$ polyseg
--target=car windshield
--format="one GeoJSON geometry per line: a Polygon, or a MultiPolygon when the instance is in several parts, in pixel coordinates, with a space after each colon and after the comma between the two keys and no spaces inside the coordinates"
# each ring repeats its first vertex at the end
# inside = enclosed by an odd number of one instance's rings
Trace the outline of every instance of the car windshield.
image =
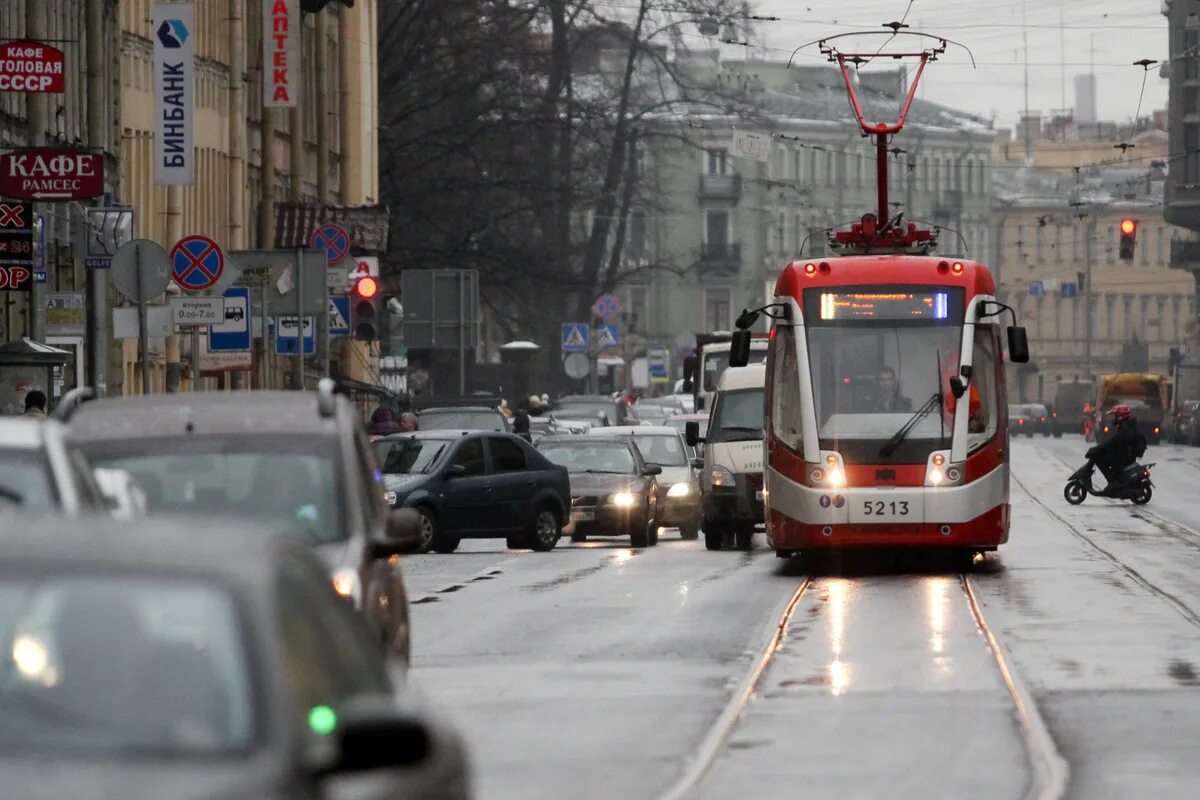
{"type": "Polygon", "coordinates": [[[634,442],[646,461],[664,466],[686,466],[688,462],[683,443],[679,436],[675,434],[654,434],[650,435],[634,435],[634,442]]]}
{"type": "Polygon", "coordinates": [[[585,443],[555,443],[539,445],[540,452],[553,463],[566,467],[569,472],[580,473],[597,473],[634,474],[636,464],[633,456],[624,443],[589,442],[585,443]]]}
{"type": "Polygon", "coordinates": [[[255,738],[255,715],[244,645],[245,637],[230,593],[209,583],[173,576],[169,579],[73,574],[0,577],[0,649],[10,657],[0,660],[0,752],[24,751],[139,754],[162,756],[192,756],[245,750],[255,738]]]}
{"type": "Polygon", "coordinates": [[[716,404],[711,416],[706,437],[708,441],[713,443],[735,441],[759,440],[763,438],[764,414],[764,390],[760,388],[718,391],[716,404]]]}
{"type": "Polygon", "coordinates": [[[450,443],[448,439],[426,439],[413,437],[397,440],[378,440],[372,444],[384,474],[421,474],[429,472],[450,443]]]}
{"type": "Polygon", "coordinates": [[[299,436],[211,435],[83,443],[82,447],[94,466],[123,469],[131,473],[146,494],[149,512],[207,515],[215,510],[274,523],[315,545],[346,540],[348,532],[341,503],[338,439],[332,436],[299,436]]]}
{"type": "Polygon", "coordinates": [[[418,418],[418,426],[420,430],[492,430],[501,431],[505,429],[504,416],[499,411],[473,410],[447,410],[443,411],[430,411],[421,413],[418,418]]]}
{"type": "Polygon", "coordinates": [[[36,513],[56,509],[59,504],[47,459],[41,451],[8,448],[0,450],[0,514],[14,510],[36,513]]]}
{"type": "Polygon", "coordinates": [[[634,408],[634,414],[638,420],[658,424],[662,424],[667,418],[673,414],[679,413],[679,409],[658,404],[639,403],[634,408]]]}

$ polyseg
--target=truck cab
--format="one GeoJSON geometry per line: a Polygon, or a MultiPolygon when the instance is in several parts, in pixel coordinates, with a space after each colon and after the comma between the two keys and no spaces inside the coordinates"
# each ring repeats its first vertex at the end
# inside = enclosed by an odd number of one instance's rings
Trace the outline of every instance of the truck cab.
{"type": "Polygon", "coordinates": [[[703,469],[701,477],[701,495],[703,511],[702,527],[707,550],[721,550],[731,536],[739,549],[750,549],[755,526],[764,522],[763,484],[764,457],[763,444],[764,400],[766,367],[762,363],[724,369],[714,397],[706,435],[701,439],[698,424],[689,422],[686,433],[688,444],[692,446],[703,443],[703,469]]]}
{"type": "MultiPolygon", "coordinates": [[[[728,332],[717,332],[697,335],[697,344],[695,354],[684,361],[685,376],[683,388],[692,393],[694,400],[694,412],[704,412],[710,410],[712,395],[717,391],[722,376],[729,365],[732,334],[728,332]]],[[[752,338],[750,364],[765,361],[769,348],[769,343],[765,335],[752,338]]]]}

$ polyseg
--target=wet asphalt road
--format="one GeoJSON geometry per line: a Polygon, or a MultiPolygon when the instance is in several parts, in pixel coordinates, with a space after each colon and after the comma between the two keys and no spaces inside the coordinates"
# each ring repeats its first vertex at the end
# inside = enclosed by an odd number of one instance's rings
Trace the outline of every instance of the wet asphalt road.
{"type": "Polygon", "coordinates": [[[657,547],[638,551],[618,539],[574,545],[564,540],[551,554],[507,551],[502,540],[466,541],[458,554],[411,557],[404,562],[414,616],[413,681],[462,727],[471,748],[481,798],[813,797],[1014,798],[1051,795],[1058,779],[1070,798],[1195,797],[1200,778],[1200,568],[1200,491],[1200,448],[1151,447],[1158,493],[1145,509],[1090,498],[1077,509],[1062,500],[1062,484],[1086,447],[1079,437],[1014,442],[1013,527],[1011,543],[975,567],[967,585],[947,566],[915,559],[851,559],[809,574],[801,560],[779,561],[758,536],[754,553],[715,553],[665,532],[657,547]],[[731,709],[797,590],[803,590],[749,702],[731,709]],[[712,729],[725,720],[736,723],[724,741],[712,729]]]}

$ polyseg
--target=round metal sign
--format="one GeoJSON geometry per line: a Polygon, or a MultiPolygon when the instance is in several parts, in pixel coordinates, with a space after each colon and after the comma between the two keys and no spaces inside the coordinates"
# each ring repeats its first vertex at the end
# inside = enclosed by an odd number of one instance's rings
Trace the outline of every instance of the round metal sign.
{"type": "Polygon", "coordinates": [[[177,242],[170,252],[170,258],[172,277],[185,291],[198,292],[211,288],[218,282],[224,270],[225,258],[221,248],[211,239],[202,235],[193,235],[184,238],[177,242]]]}
{"type": "Polygon", "coordinates": [[[563,363],[566,374],[573,379],[581,379],[586,377],[590,372],[591,367],[589,359],[585,353],[570,353],[564,358],[563,363]]]}
{"type": "Polygon", "coordinates": [[[165,249],[155,241],[142,239],[127,242],[121,246],[113,256],[110,271],[111,280],[124,297],[135,302],[145,302],[165,292],[171,280],[170,260],[165,249]]]}
{"type": "Polygon", "coordinates": [[[596,316],[606,320],[614,319],[620,315],[621,311],[621,306],[617,298],[610,294],[606,294],[598,298],[595,302],[592,308],[593,312],[596,316]]]}
{"type": "Polygon", "coordinates": [[[337,264],[348,255],[350,247],[350,237],[346,230],[340,225],[330,223],[319,226],[314,232],[311,241],[311,249],[324,250],[327,254],[327,258],[330,265],[337,264]]]}

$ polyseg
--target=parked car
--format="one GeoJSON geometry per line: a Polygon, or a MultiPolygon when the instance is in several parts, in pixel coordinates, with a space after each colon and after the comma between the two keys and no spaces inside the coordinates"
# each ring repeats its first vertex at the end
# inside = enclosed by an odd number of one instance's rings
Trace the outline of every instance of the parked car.
{"type": "Polygon", "coordinates": [[[147,502],[145,493],[137,483],[135,478],[129,472],[119,469],[95,468],[93,474],[106,499],[114,517],[125,520],[135,519],[146,514],[147,502]]]}
{"type": "Polygon", "coordinates": [[[37,514],[55,513],[73,517],[108,513],[110,504],[80,449],[66,440],[64,427],[57,420],[27,417],[0,417],[0,515],[8,513],[37,514]]]}
{"type": "Polygon", "coordinates": [[[1200,401],[1192,400],[1187,400],[1180,403],[1173,413],[1171,431],[1171,441],[1178,444],[1185,444],[1193,446],[1200,446],[1200,401]]]}
{"type": "Polygon", "coordinates": [[[1045,405],[1033,403],[1009,404],[1008,412],[1010,435],[1025,435],[1031,438],[1035,435],[1049,436],[1053,431],[1053,422],[1045,405]]]}
{"type": "Polygon", "coordinates": [[[601,438],[590,436],[545,438],[536,446],[547,459],[566,468],[570,475],[571,489],[570,533],[573,542],[584,542],[588,535],[611,536],[629,536],[633,547],[645,547],[655,545],[658,539],[659,489],[656,477],[662,473],[662,468],[654,464],[648,464],[628,437],[601,438]]]}
{"type": "Polygon", "coordinates": [[[509,547],[548,551],[555,547],[568,518],[571,492],[567,471],[551,462],[518,435],[494,432],[453,435],[446,431],[421,431],[384,437],[372,443],[382,467],[388,502],[395,508],[412,508],[421,515],[421,548],[443,553],[453,552],[464,538],[505,538],[509,547]]]}
{"type": "Polygon", "coordinates": [[[463,407],[441,407],[424,409],[418,412],[417,423],[419,430],[488,431],[497,431],[508,432],[510,428],[510,421],[498,408],[482,406],[465,406],[463,407]]]}
{"type": "Polygon", "coordinates": [[[206,517],[215,513],[252,519],[263,525],[287,530],[315,549],[327,565],[334,588],[364,612],[382,640],[406,660],[409,648],[409,617],[404,583],[396,556],[410,551],[420,543],[403,518],[389,513],[374,457],[357,412],[326,378],[317,392],[255,391],[205,394],[200,402],[195,394],[167,394],[97,400],[79,405],[69,417],[68,436],[97,467],[125,469],[145,492],[149,513],[206,517]]]}
{"type": "Polygon", "coordinates": [[[632,416],[643,425],[663,425],[667,418],[674,415],[686,413],[684,406],[674,395],[660,398],[646,398],[638,401],[632,409],[632,416]]]}
{"type": "Polygon", "coordinates": [[[555,417],[561,419],[578,420],[591,422],[593,427],[627,424],[627,419],[633,415],[629,406],[623,400],[603,395],[571,395],[560,398],[555,404],[555,417]]]}
{"type": "Polygon", "coordinates": [[[657,523],[660,528],[679,528],[682,539],[693,540],[699,537],[702,510],[699,477],[680,429],[668,426],[642,426],[592,429],[589,433],[593,436],[630,436],[646,463],[659,465],[663,469],[657,480],[659,486],[665,490],[661,496],[657,523]]]}
{"type": "Polygon", "coordinates": [[[463,746],[458,735],[394,682],[371,628],[331,589],[323,563],[292,538],[268,535],[260,528],[192,520],[103,521],[82,530],[75,522],[46,519],[28,533],[0,536],[0,644],[7,658],[0,693],[0,768],[5,796],[109,800],[113,798],[315,798],[360,796],[464,800],[472,795],[463,746]]]}

